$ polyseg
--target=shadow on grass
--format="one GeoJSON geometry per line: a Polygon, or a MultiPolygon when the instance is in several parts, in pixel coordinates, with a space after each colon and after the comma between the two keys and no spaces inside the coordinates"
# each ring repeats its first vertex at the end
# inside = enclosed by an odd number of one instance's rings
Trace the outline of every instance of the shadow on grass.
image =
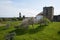
{"type": "Polygon", "coordinates": [[[43,30],[45,27],[46,26],[38,26],[38,27],[34,29],[30,29],[28,32],[29,34],[33,34],[43,30]]]}
{"type": "Polygon", "coordinates": [[[26,30],[27,29],[18,29],[11,31],[14,32],[17,34],[15,35],[23,35],[27,33],[30,34],[34,34],[38,32],[43,30],[45,27],[46,26],[38,26],[38,27],[34,29],[30,29],[26,30]]]}
{"type": "Polygon", "coordinates": [[[25,35],[23,34],[27,33],[25,29],[16,29],[15,31],[16,35],[25,35]]]}
{"type": "Polygon", "coordinates": [[[1,28],[0,26],[0,31],[6,30],[5,27],[6,26],[2,26],[1,28]]]}
{"type": "Polygon", "coordinates": [[[59,34],[57,35],[60,35],[60,31],[56,32],[59,34]]]}

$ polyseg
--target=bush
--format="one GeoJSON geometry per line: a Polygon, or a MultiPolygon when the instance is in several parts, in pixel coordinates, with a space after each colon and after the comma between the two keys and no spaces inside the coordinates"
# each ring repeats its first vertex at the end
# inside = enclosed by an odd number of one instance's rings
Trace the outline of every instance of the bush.
{"type": "Polygon", "coordinates": [[[40,19],[39,23],[41,27],[42,25],[46,26],[50,23],[50,19],[49,21],[48,19],[44,17],[45,18],[40,19]]]}
{"type": "Polygon", "coordinates": [[[4,19],[0,18],[0,22],[3,22],[3,20],[4,19]]]}
{"type": "Polygon", "coordinates": [[[33,28],[34,21],[33,17],[29,19],[28,22],[31,26],[32,25],[33,28]]]}
{"type": "Polygon", "coordinates": [[[14,27],[17,29],[28,29],[29,24],[27,19],[24,19],[20,25],[14,27]]]}
{"type": "Polygon", "coordinates": [[[29,18],[31,19],[24,19],[20,25],[19,26],[15,26],[15,28],[22,29],[28,29],[28,26],[31,25],[32,25],[33,28],[34,21],[33,18],[29,18]]]}

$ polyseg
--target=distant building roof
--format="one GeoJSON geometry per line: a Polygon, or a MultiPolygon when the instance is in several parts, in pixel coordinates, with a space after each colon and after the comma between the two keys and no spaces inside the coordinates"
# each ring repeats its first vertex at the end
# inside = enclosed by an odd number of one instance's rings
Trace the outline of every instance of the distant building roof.
{"type": "Polygon", "coordinates": [[[35,16],[43,15],[43,12],[40,12],[40,13],[35,16]]]}

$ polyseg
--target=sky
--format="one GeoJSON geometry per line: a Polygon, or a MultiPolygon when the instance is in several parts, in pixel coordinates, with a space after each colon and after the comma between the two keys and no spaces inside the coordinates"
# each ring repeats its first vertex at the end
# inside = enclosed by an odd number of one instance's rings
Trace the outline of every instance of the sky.
{"type": "Polygon", "coordinates": [[[21,12],[22,16],[25,15],[27,17],[33,17],[37,15],[39,13],[43,11],[43,7],[47,7],[52,6],[54,7],[54,15],[60,15],[60,0],[0,0],[0,17],[19,17],[19,12],[21,12]]]}

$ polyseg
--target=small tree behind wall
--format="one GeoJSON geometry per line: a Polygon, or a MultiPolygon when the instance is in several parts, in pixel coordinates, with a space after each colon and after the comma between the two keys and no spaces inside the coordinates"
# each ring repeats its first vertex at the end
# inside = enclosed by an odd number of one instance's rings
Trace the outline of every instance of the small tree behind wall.
{"type": "Polygon", "coordinates": [[[32,25],[33,29],[34,28],[33,23],[34,25],[34,18],[33,17],[28,20],[30,25],[32,25]]]}
{"type": "Polygon", "coordinates": [[[40,19],[39,23],[41,27],[42,25],[47,26],[50,22],[50,20],[44,17],[41,19],[40,19]]]}

